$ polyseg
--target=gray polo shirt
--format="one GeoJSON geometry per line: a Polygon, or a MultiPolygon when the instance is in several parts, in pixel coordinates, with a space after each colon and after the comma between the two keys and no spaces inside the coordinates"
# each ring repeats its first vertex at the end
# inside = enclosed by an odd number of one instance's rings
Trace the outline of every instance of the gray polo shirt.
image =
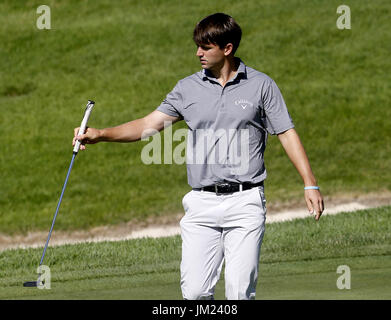
{"type": "Polygon", "coordinates": [[[236,76],[223,87],[209,70],[204,69],[179,81],[157,109],[166,114],[183,119],[188,125],[186,160],[189,185],[194,188],[198,188],[222,182],[244,182],[257,183],[263,181],[267,175],[264,163],[264,154],[268,134],[278,134],[294,127],[293,123],[279,89],[273,80],[267,75],[247,66],[239,59],[240,63],[236,76]]]}

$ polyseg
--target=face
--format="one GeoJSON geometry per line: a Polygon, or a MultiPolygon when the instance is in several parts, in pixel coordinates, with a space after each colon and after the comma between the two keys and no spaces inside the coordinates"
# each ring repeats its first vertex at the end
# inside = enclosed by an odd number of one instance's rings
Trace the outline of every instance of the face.
{"type": "Polygon", "coordinates": [[[227,51],[227,47],[222,49],[217,45],[211,44],[205,44],[197,47],[197,50],[196,55],[200,60],[201,65],[203,69],[212,69],[210,70],[221,68],[224,63],[224,58],[230,53],[227,51]]]}

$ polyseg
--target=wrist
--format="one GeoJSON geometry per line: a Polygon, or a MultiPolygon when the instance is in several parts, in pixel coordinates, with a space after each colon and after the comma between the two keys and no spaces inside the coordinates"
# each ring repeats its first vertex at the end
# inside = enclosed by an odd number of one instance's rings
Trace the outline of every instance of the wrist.
{"type": "Polygon", "coordinates": [[[97,141],[105,141],[105,129],[98,129],[98,136],[97,141]]]}
{"type": "Polygon", "coordinates": [[[317,182],[315,178],[311,178],[313,179],[306,179],[302,180],[304,181],[304,187],[311,186],[318,186],[317,182]]]}

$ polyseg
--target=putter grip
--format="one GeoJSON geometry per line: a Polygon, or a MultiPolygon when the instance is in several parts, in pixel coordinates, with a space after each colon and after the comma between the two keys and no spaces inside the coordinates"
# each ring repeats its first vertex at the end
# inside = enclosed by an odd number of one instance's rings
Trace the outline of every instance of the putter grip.
{"type": "MultiPolygon", "coordinates": [[[[88,120],[95,102],[91,100],[88,100],[88,101],[84,115],[84,116],[79,129],[78,135],[80,134],[84,134],[87,126],[88,120]]],[[[79,150],[81,142],[78,140],[77,139],[73,149],[73,153],[77,153],[79,150]]]]}

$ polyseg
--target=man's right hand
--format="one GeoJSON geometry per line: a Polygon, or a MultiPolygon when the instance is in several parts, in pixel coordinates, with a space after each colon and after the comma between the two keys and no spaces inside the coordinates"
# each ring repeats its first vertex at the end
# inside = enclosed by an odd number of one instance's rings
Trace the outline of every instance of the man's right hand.
{"type": "Polygon", "coordinates": [[[85,144],[94,144],[100,141],[101,141],[101,130],[87,127],[85,133],[80,135],[78,135],[78,134],[80,127],[78,127],[74,129],[74,137],[72,143],[73,147],[74,146],[77,140],[81,141],[80,150],[85,150],[86,148],[85,144]]]}

